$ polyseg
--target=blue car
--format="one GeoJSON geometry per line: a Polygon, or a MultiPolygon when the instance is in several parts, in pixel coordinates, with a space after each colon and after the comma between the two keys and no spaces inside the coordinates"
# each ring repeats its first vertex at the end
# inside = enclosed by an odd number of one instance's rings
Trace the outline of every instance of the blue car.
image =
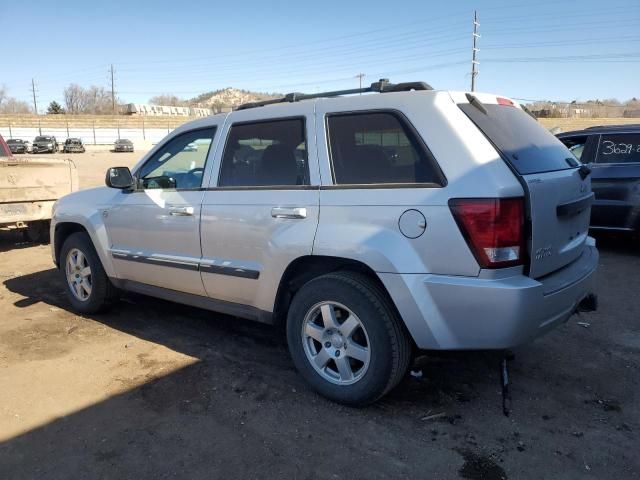
{"type": "Polygon", "coordinates": [[[590,228],[601,230],[613,230],[640,233],[640,124],[591,127],[583,130],[561,133],[557,136],[572,152],[579,161],[591,167],[592,189],[595,195],[595,201],[592,206],[590,228]]]}

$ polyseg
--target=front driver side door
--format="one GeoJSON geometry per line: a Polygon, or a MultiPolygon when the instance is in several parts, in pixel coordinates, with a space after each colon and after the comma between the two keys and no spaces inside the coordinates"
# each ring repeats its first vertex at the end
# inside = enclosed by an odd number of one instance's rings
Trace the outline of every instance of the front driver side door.
{"type": "Polygon", "coordinates": [[[117,202],[106,212],[105,222],[110,240],[110,249],[117,277],[123,280],[145,284],[198,295],[206,295],[199,272],[201,253],[199,228],[203,181],[208,181],[210,166],[208,158],[213,156],[216,126],[187,131],[175,135],[158,148],[135,173],[137,188],[131,192],[122,191],[117,202]]]}

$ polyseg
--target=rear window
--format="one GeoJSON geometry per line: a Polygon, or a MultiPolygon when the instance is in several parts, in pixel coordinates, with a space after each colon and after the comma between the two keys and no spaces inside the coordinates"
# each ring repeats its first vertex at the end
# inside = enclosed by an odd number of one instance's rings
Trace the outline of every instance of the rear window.
{"type": "Polygon", "coordinates": [[[480,108],[468,103],[463,103],[458,106],[476,125],[501,153],[506,160],[512,165],[519,174],[523,175],[568,169],[572,167],[575,162],[574,157],[558,139],[544,128],[533,118],[522,110],[512,106],[493,104],[480,104],[488,113],[484,113],[480,108]]]}
{"type": "Polygon", "coordinates": [[[633,134],[602,135],[599,145],[596,160],[597,163],[635,163],[640,162],[640,134],[633,133],[633,134]]]}

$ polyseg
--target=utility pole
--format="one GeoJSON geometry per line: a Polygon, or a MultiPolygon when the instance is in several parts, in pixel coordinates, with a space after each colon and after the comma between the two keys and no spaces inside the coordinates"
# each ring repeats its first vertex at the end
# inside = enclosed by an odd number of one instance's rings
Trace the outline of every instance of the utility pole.
{"type": "MultiPolygon", "coordinates": [[[[359,80],[359,88],[362,89],[362,80],[365,76],[365,74],[364,73],[360,73],[356,75],[355,74],[354,78],[358,78],[359,80]]],[[[363,92],[360,92],[360,96],[362,93],[363,92]]]]}
{"type": "Polygon", "coordinates": [[[110,68],[111,80],[111,86],[112,106],[113,113],[115,116],[116,112],[115,94],[114,85],[114,70],[113,65],[112,63],[110,68]]]}
{"type": "Polygon", "coordinates": [[[35,82],[33,78],[32,79],[32,90],[33,98],[34,110],[37,116],[38,112],[36,97],[36,93],[35,82]]]}
{"type": "Polygon", "coordinates": [[[473,33],[472,60],[471,83],[471,92],[475,91],[475,80],[478,73],[477,69],[477,65],[479,65],[479,61],[477,61],[477,53],[479,50],[477,47],[477,39],[481,36],[477,33],[479,24],[477,20],[477,11],[474,10],[473,33]]]}

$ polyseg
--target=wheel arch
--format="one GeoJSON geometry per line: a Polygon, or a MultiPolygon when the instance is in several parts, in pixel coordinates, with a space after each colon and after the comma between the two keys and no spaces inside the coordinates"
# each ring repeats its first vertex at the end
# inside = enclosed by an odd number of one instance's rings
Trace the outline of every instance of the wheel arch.
{"type": "Polygon", "coordinates": [[[91,239],[91,236],[86,228],[81,224],[74,222],[62,222],[57,224],[56,224],[54,233],[53,244],[54,262],[59,268],[60,260],[60,254],[62,246],[68,237],[74,233],[80,233],[78,232],[86,233],[91,239]]]}
{"type": "Polygon", "coordinates": [[[305,284],[313,279],[326,274],[342,271],[356,272],[364,275],[371,279],[381,290],[386,296],[394,312],[401,321],[405,329],[404,322],[394,301],[381,279],[371,267],[360,261],[343,257],[309,255],[296,258],[286,268],[281,278],[278,288],[274,305],[272,322],[277,326],[282,327],[286,324],[286,317],[289,306],[296,292],[305,284]]]}

